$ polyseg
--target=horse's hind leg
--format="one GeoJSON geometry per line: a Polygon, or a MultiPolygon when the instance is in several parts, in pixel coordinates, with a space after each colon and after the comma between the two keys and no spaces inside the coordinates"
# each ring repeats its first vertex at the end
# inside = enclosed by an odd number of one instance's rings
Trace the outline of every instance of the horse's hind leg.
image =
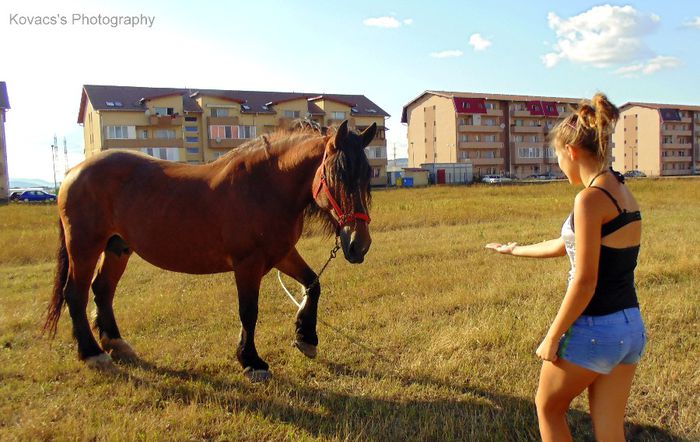
{"type": "Polygon", "coordinates": [[[107,369],[112,366],[110,357],[104,353],[97,343],[92,332],[88,319],[86,310],[89,296],[90,284],[96,264],[101,252],[102,246],[99,241],[88,241],[84,239],[77,240],[66,231],[66,242],[69,260],[68,275],[66,284],[63,292],[73,324],[73,333],[78,345],[78,351],[80,359],[85,360],[88,365],[95,368],[107,369]]]}
{"type": "Polygon", "coordinates": [[[94,325],[97,330],[103,350],[109,353],[114,359],[132,361],[136,359],[136,354],[128,343],[122,339],[114,316],[113,301],[117,285],[126,267],[131,253],[128,247],[120,237],[114,236],[108,242],[96,275],[92,283],[92,288],[94,295],[94,300],[97,307],[97,314],[94,325]]]}
{"type": "Polygon", "coordinates": [[[317,354],[318,337],[316,333],[318,301],[320,297],[320,283],[317,279],[317,275],[307,264],[294,247],[285,258],[276,265],[276,268],[301,283],[308,291],[305,296],[298,311],[296,319],[296,337],[294,345],[306,356],[310,358],[315,358],[317,354]],[[313,283],[313,287],[309,286],[313,283]]]}

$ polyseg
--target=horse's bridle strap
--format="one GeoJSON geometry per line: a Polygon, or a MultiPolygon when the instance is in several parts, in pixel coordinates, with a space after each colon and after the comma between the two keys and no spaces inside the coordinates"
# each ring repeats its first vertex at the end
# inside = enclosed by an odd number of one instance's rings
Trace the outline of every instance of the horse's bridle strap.
{"type": "Polygon", "coordinates": [[[344,213],[340,206],[332,194],[326,180],[325,169],[326,151],[324,151],[323,159],[319,167],[320,171],[320,180],[317,188],[314,192],[314,199],[316,200],[322,189],[324,190],[326,195],[338,218],[338,229],[340,229],[346,224],[355,220],[361,220],[368,224],[371,220],[368,214],[362,213],[344,213]]]}

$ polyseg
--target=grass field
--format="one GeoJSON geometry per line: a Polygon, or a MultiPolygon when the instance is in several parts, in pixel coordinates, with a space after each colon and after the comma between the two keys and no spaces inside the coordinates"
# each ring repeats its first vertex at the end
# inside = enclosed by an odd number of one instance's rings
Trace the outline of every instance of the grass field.
{"type": "MultiPolygon", "coordinates": [[[[114,308],[123,334],[143,359],[136,365],[120,365],[118,375],[89,371],[77,359],[67,311],[63,315],[55,341],[40,337],[39,328],[51,289],[57,239],[55,206],[0,206],[0,440],[373,440],[536,440],[538,436],[534,397],[540,364],[534,354],[564,294],[568,259],[529,260],[486,253],[485,242],[515,240],[526,243],[555,237],[572,205],[575,189],[564,183],[499,187],[478,186],[376,191],[372,215],[373,246],[364,264],[352,266],[341,258],[333,262],[322,278],[318,359],[308,360],[292,347],[294,308],[271,273],[263,281],[256,341],[260,355],[270,363],[274,379],[265,385],[247,383],[233,353],[239,330],[233,274],[194,276],[164,272],[134,256],[118,290],[114,308]]],[[[649,335],[648,349],[639,367],[628,409],[627,437],[633,440],[700,440],[700,220],[700,180],[637,180],[629,183],[642,206],[644,221],[643,245],[637,274],[638,292],[649,335]]],[[[332,240],[308,233],[299,248],[313,267],[320,268],[332,245],[332,240]]],[[[585,398],[578,398],[569,415],[575,440],[593,440],[585,398]]]]}

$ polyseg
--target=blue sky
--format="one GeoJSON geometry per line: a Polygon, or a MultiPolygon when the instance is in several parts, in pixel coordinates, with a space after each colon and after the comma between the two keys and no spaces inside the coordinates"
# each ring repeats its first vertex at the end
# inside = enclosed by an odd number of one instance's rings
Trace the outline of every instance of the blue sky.
{"type": "Polygon", "coordinates": [[[7,82],[12,107],[7,125],[9,177],[52,179],[50,147],[54,133],[68,140],[70,166],[82,160],[82,130],[76,122],[82,84],[102,84],[349,93],[365,94],[393,116],[387,121],[389,158],[396,142],[398,156],[406,156],[405,128],[400,124],[402,106],[427,89],[580,97],[603,91],[618,105],[630,100],[700,105],[700,90],[694,84],[700,76],[700,3],[691,0],[670,2],[642,1],[596,3],[588,1],[544,2],[501,1],[496,8],[489,2],[461,1],[408,2],[404,1],[259,1],[201,2],[167,1],[73,2],[10,0],[0,4],[0,34],[5,43],[0,79],[7,82]],[[155,15],[153,27],[66,25],[32,25],[11,23],[10,14],[51,16],[57,14],[70,18],[73,13],[92,15],[155,15]]]}

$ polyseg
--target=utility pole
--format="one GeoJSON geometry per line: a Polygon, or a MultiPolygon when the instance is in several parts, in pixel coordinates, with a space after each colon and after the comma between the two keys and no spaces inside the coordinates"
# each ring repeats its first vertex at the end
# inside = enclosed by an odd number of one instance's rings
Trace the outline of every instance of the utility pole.
{"type": "Polygon", "coordinates": [[[57,137],[58,136],[54,135],[53,144],[51,145],[52,157],[53,172],[54,186],[54,192],[58,191],[57,190],[56,169],[56,159],[58,150],[57,137]]]}
{"type": "Polygon", "coordinates": [[[64,154],[64,178],[67,173],[68,171],[68,154],[66,137],[64,136],[63,140],[64,154]]]}

